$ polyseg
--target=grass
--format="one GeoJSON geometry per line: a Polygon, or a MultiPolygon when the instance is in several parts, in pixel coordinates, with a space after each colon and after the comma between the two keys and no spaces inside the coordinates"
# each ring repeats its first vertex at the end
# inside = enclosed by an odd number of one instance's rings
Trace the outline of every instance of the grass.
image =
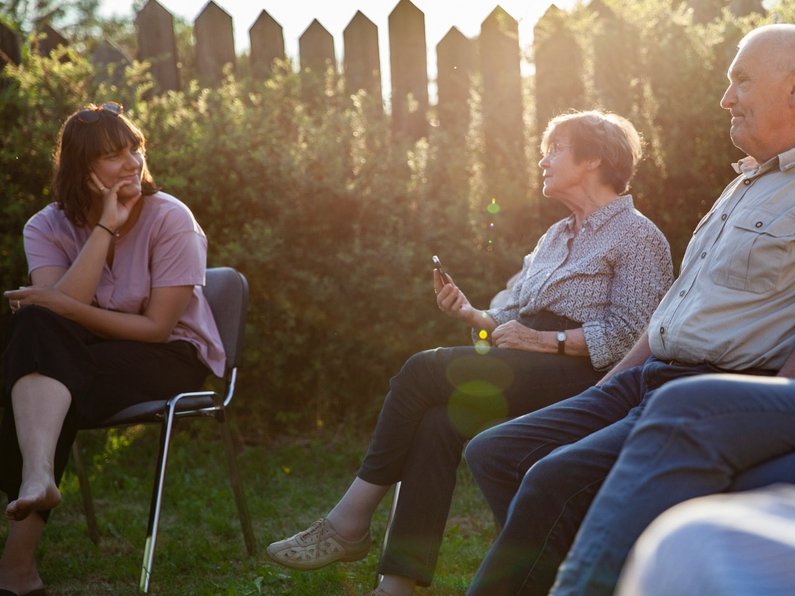
{"type": "MultiPolygon", "coordinates": [[[[246,554],[231,490],[228,484],[222,445],[210,423],[181,425],[172,445],[150,590],[152,594],[328,596],[368,594],[374,583],[379,549],[374,548],[366,559],[355,563],[337,564],[314,572],[292,572],[271,563],[263,552],[268,543],[298,531],[323,514],[346,488],[356,470],[367,443],[367,437],[323,430],[304,440],[282,438],[266,445],[245,445],[238,457],[259,552],[251,559],[246,554]]],[[[64,501],[52,514],[39,553],[39,567],[51,594],[135,594],[137,590],[158,435],[155,427],[133,427],[125,430],[82,432],[80,439],[89,468],[101,539],[97,547],[88,538],[76,477],[70,468],[61,485],[64,501]]],[[[494,523],[465,465],[461,465],[458,484],[432,588],[416,590],[418,595],[442,596],[463,594],[493,536],[494,523]]],[[[391,500],[391,492],[379,507],[370,530],[380,546],[391,500]]],[[[0,542],[5,540],[6,525],[0,525],[0,542]]]]}

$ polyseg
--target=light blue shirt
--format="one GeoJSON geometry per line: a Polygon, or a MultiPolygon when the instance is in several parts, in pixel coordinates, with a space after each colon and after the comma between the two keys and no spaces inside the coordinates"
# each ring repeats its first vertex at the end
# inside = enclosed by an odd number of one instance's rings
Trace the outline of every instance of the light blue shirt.
{"type": "Polygon", "coordinates": [[[756,167],[743,166],[742,173],[728,185],[711,210],[696,227],[683,259],[680,275],[662,301],[652,317],[648,331],[649,343],[652,353],[661,360],[675,360],[687,363],[709,363],[722,368],[739,371],[751,368],[779,370],[795,347],[795,149],[791,149],[756,167]]]}

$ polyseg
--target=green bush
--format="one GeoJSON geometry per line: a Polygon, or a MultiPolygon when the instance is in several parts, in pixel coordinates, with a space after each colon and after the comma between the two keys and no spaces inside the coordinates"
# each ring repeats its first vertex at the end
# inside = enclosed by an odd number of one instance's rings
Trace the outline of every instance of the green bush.
{"type": "MultiPolygon", "coordinates": [[[[517,219],[499,213],[499,204],[541,200],[535,174],[530,187],[504,191],[522,195],[492,198],[484,190],[482,130],[476,117],[465,140],[451,139],[434,126],[427,138],[411,144],[392,136],[388,120],[364,95],[348,96],[336,75],[310,81],[283,63],[266,83],[230,73],[216,90],[189,81],[181,91],[150,98],[151,81],[143,64],[133,64],[119,88],[93,79],[90,65],[73,51],[45,59],[26,51],[21,67],[7,66],[0,75],[0,274],[5,289],[26,282],[20,231],[27,218],[49,201],[50,156],[58,126],[78,105],[91,100],[119,99],[148,136],[149,165],[159,185],[190,205],[210,239],[209,265],[232,265],[246,274],[252,290],[244,369],[240,383],[240,420],[251,437],[376,415],[389,378],[412,352],[438,345],[468,343],[468,332],[438,312],[431,291],[430,255],[439,254],[474,304],[483,306],[521,264],[521,258],[550,222],[533,221],[520,236],[509,232],[517,219]],[[306,88],[323,89],[322,101],[307,99],[306,88]]],[[[761,19],[733,19],[728,14],[707,24],[695,24],[686,10],[672,13],[667,0],[607,1],[635,45],[634,61],[628,61],[625,39],[611,51],[609,38],[582,6],[569,17],[581,48],[597,48],[583,62],[584,105],[622,108],[648,139],[647,155],[633,184],[637,205],[668,234],[677,263],[695,224],[733,174],[727,164],[739,155],[729,141],[727,116],[717,103],[724,89],[726,66],[739,37],[761,19]],[[610,64],[600,63],[621,52],[617,67],[630,70],[632,76],[607,76],[610,64]]],[[[510,190],[515,172],[499,172],[510,190]]],[[[533,101],[528,94],[526,122],[532,121],[533,101]]],[[[529,164],[538,157],[536,147],[527,148],[529,164]]],[[[527,138],[537,139],[541,131],[529,128],[527,138]]]]}
{"type": "Polygon", "coordinates": [[[483,305],[518,265],[524,248],[488,244],[488,201],[471,201],[468,183],[447,170],[451,166],[466,168],[467,154],[436,132],[415,146],[394,142],[387,121],[363,96],[345,97],[337,81],[328,81],[327,102],[321,109],[301,99],[302,78],[286,69],[266,83],[236,80],[230,75],[219,89],[204,89],[192,84],[184,91],[144,100],[149,81],[136,64],[122,89],[92,83],[89,64],[72,54],[67,62],[27,55],[21,68],[7,68],[1,108],[3,141],[0,163],[5,179],[0,200],[3,211],[3,281],[8,288],[25,282],[25,270],[19,232],[27,218],[49,201],[49,159],[58,126],[69,113],[87,99],[119,98],[147,135],[148,163],[161,187],[189,204],[210,238],[209,265],[231,264],[245,273],[252,289],[244,373],[240,382],[242,421],[261,432],[337,422],[353,415],[372,416],[377,410],[389,377],[412,352],[441,344],[469,342],[468,332],[438,313],[432,291],[430,254],[439,253],[473,300],[483,305]]]}

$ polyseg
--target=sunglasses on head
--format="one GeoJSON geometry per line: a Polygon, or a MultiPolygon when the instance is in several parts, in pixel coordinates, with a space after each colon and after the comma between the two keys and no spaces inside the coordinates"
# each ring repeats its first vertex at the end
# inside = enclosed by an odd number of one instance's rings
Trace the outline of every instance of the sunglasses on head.
{"type": "Polygon", "coordinates": [[[114,102],[107,102],[95,107],[82,109],[77,114],[77,118],[80,122],[90,124],[96,123],[99,119],[102,112],[108,112],[116,116],[120,115],[124,112],[124,108],[120,103],[114,102]]]}

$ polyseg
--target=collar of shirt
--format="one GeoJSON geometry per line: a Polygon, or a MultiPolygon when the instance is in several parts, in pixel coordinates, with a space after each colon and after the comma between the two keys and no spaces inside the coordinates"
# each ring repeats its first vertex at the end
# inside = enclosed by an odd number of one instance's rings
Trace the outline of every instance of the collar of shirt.
{"type": "MultiPolygon", "coordinates": [[[[583,228],[587,226],[594,230],[597,230],[619,213],[634,208],[633,200],[631,195],[622,195],[590,214],[583,222],[583,228]]],[[[566,222],[567,230],[573,230],[575,223],[574,215],[572,214],[567,218],[566,222]]]]}
{"type": "Polygon", "coordinates": [[[795,165],[795,147],[775,156],[764,163],[760,165],[755,158],[748,156],[731,165],[737,174],[745,174],[748,178],[759,176],[774,169],[778,169],[783,172],[792,169],[795,165]]]}

